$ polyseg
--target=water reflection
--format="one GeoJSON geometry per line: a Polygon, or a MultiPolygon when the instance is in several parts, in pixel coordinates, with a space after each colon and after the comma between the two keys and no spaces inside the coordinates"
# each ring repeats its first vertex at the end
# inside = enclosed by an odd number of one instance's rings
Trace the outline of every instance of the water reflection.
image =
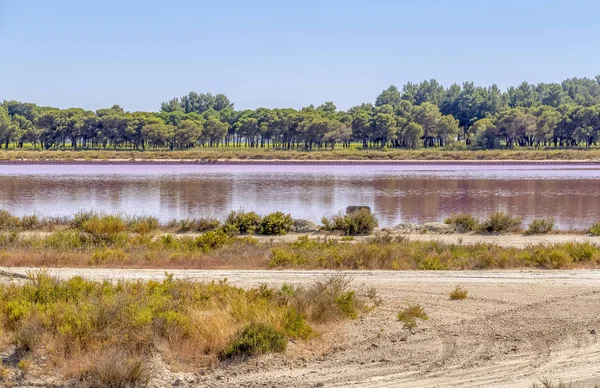
{"type": "Polygon", "coordinates": [[[37,212],[46,215],[68,215],[83,209],[95,209],[100,211],[158,215],[161,220],[209,215],[222,218],[232,209],[254,210],[263,213],[278,210],[289,212],[295,217],[319,220],[324,215],[332,215],[350,205],[370,205],[380,219],[382,226],[391,226],[401,222],[421,222],[437,221],[453,213],[468,212],[481,216],[499,210],[521,215],[527,220],[533,217],[554,215],[560,228],[585,227],[600,219],[600,166],[577,168],[566,166],[414,166],[102,166],[29,166],[0,166],[0,207],[20,215],[37,212]]]}

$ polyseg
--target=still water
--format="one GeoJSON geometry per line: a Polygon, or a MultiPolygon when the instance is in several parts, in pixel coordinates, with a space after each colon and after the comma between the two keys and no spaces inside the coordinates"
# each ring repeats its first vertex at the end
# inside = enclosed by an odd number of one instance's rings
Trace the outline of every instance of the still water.
{"type": "Polygon", "coordinates": [[[109,213],[143,214],[157,216],[163,221],[178,218],[213,216],[222,219],[231,210],[252,210],[263,213],[279,210],[291,213],[293,217],[319,221],[322,216],[335,214],[350,205],[368,205],[379,218],[381,226],[387,227],[406,222],[422,223],[442,220],[450,214],[465,212],[480,216],[499,210],[522,216],[526,222],[534,217],[554,216],[559,228],[584,228],[600,219],[600,164],[580,166],[558,165],[547,166],[431,165],[416,166],[332,165],[307,166],[303,165],[170,165],[0,165],[0,207],[15,214],[70,215],[78,211],[91,209],[109,213]]]}

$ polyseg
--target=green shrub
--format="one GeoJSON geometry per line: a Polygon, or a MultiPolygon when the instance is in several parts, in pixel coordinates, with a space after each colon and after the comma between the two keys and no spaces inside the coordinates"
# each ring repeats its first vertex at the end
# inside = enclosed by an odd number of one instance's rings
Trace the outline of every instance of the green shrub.
{"type": "Polygon", "coordinates": [[[170,222],[167,226],[168,228],[173,229],[178,233],[194,232],[198,233],[202,233],[214,230],[220,227],[221,224],[220,221],[214,218],[199,218],[195,219],[190,219],[174,220],[170,222]]]}
{"type": "Polygon", "coordinates": [[[142,216],[136,217],[128,220],[127,225],[130,231],[140,234],[147,234],[156,231],[160,226],[159,220],[157,218],[149,216],[142,216]]]}
{"type": "Polygon", "coordinates": [[[226,244],[235,239],[230,237],[226,233],[220,230],[210,231],[203,234],[194,239],[194,244],[203,251],[206,252],[223,247],[226,244]]]}
{"type": "Polygon", "coordinates": [[[553,231],[554,227],[554,222],[555,222],[554,218],[544,218],[540,219],[536,219],[532,220],[524,234],[531,235],[547,234],[553,231]]]}
{"type": "Polygon", "coordinates": [[[225,224],[230,232],[237,230],[240,234],[253,234],[260,230],[262,222],[262,219],[257,213],[253,212],[231,211],[226,219],[225,224]]]}
{"type": "Polygon", "coordinates": [[[287,346],[287,340],[285,334],[271,325],[260,323],[250,323],[239,332],[228,347],[220,355],[222,359],[226,359],[234,357],[246,357],[275,352],[282,352],[286,350],[287,346]]]}
{"type": "Polygon", "coordinates": [[[12,230],[18,228],[20,223],[18,217],[14,216],[7,211],[5,210],[0,210],[0,230],[12,230]]]}
{"type": "Polygon", "coordinates": [[[80,211],[74,215],[70,223],[70,227],[74,229],[81,230],[83,230],[83,227],[86,222],[95,217],[99,217],[99,216],[96,212],[90,211],[80,211]]]}
{"type": "Polygon", "coordinates": [[[340,231],[347,235],[353,236],[360,235],[367,235],[373,232],[374,229],[379,226],[378,219],[367,209],[361,209],[346,215],[340,214],[334,216],[330,219],[324,218],[322,219],[323,229],[331,231],[340,231]]]}
{"type": "Polygon", "coordinates": [[[594,236],[600,236],[600,222],[598,222],[592,226],[589,230],[589,233],[594,236]]]}
{"type": "Polygon", "coordinates": [[[497,212],[492,214],[480,224],[477,227],[478,232],[497,233],[503,234],[501,233],[519,232],[521,228],[522,223],[521,219],[517,217],[513,217],[508,214],[501,212],[497,212]]]}
{"type": "Polygon", "coordinates": [[[463,300],[467,298],[468,296],[468,291],[460,286],[456,286],[454,290],[450,292],[449,296],[450,300],[463,300]]]}
{"type": "Polygon", "coordinates": [[[89,234],[96,243],[116,244],[116,243],[125,239],[124,232],[128,229],[123,219],[117,216],[94,216],[83,223],[82,228],[84,232],[89,234]]]}
{"type": "Polygon", "coordinates": [[[45,247],[54,249],[59,250],[72,250],[81,248],[85,246],[90,242],[88,237],[77,231],[69,230],[61,231],[55,232],[51,234],[45,238],[43,243],[45,247]]]}
{"type": "Polygon", "coordinates": [[[22,228],[25,230],[33,230],[39,227],[40,225],[40,221],[37,215],[30,215],[26,216],[23,216],[20,223],[22,228]]]}
{"type": "Polygon", "coordinates": [[[287,310],[285,317],[284,324],[284,329],[287,335],[292,338],[307,339],[310,337],[313,331],[302,314],[298,312],[295,308],[291,307],[287,310]]]}
{"type": "Polygon", "coordinates": [[[450,217],[446,218],[445,223],[454,226],[456,232],[463,233],[473,231],[475,230],[477,223],[476,219],[472,215],[468,214],[452,214],[450,217]]]}
{"type": "Polygon", "coordinates": [[[290,214],[286,214],[281,212],[275,212],[266,216],[262,219],[261,228],[261,234],[266,235],[284,235],[288,233],[292,230],[294,222],[290,214]]]}
{"type": "Polygon", "coordinates": [[[424,310],[421,306],[417,304],[409,305],[409,306],[397,314],[397,319],[404,323],[404,328],[408,329],[412,329],[416,327],[417,323],[416,319],[427,320],[429,319],[428,315],[426,314],[424,310]]]}

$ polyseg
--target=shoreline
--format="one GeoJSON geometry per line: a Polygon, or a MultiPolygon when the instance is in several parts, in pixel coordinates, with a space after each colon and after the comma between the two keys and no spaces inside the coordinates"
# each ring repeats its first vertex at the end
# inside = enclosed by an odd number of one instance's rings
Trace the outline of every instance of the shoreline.
{"type": "Polygon", "coordinates": [[[4,159],[0,160],[0,165],[396,165],[400,166],[423,165],[576,165],[600,165],[600,160],[566,160],[562,159],[540,160],[474,160],[449,160],[445,159],[425,160],[414,159],[400,160],[356,160],[338,159],[334,160],[272,159],[4,159]]]}

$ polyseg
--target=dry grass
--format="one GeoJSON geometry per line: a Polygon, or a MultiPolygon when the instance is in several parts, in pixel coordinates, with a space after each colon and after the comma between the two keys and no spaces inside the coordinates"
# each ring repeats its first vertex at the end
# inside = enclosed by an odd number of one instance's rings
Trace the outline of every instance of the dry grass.
{"type": "Polygon", "coordinates": [[[422,307],[417,304],[413,304],[408,306],[397,314],[397,319],[404,324],[404,328],[412,330],[417,327],[417,319],[422,320],[428,320],[429,318],[422,307]]]}
{"type": "Polygon", "coordinates": [[[482,269],[491,268],[538,268],[549,269],[598,268],[600,264],[600,247],[590,242],[531,245],[525,248],[503,247],[486,243],[468,244],[452,244],[435,241],[411,241],[401,237],[382,235],[360,241],[343,241],[331,239],[310,239],[306,236],[300,237],[294,242],[269,242],[259,243],[257,239],[250,237],[230,237],[221,232],[210,232],[197,237],[167,235],[156,237],[149,235],[129,235],[110,244],[92,239],[85,233],[73,231],[62,231],[43,237],[20,238],[18,234],[0,234],[0,266],[11,267],[65,267],[140,268],[249,269],[273,268],[322,269],[341,269],[442,270],[482,269]]]}
{"type": "Polygon", "coordinates": [[[462,300],[467,299],[468,295],[468,291],[460,286],[456,286],[454,290],[449,293],[449,296],[450,300],[462,300]]]}
{"type": "Polygon", "coordinates": [[[52,370],[59,370],[64,378],[77,380],[82,387],[121,387],[144,386],[152,375],[152,357],[164,353],[169,360],[187,365],[192,368],[212,365],[220,359],[235,357],[249,357],[264,353],[285,351],[289,339],[306,340],[314,335],[314,324],[355,317],[379,302],[373,291],[361,292],[350,289],[347,277],[331,276],[308,288],[285,286],[279,289],[264,286],[246,290],[229,285],[226,281],[201,283],[173,279],[170,275],[163,281],[95,282],[76,277],[64,282],[40,272],[31,274],[28,282],[0,285],[0,329],[16,348],[15,353],[20,365],[41,356],[46,357],[52,370]]]}

